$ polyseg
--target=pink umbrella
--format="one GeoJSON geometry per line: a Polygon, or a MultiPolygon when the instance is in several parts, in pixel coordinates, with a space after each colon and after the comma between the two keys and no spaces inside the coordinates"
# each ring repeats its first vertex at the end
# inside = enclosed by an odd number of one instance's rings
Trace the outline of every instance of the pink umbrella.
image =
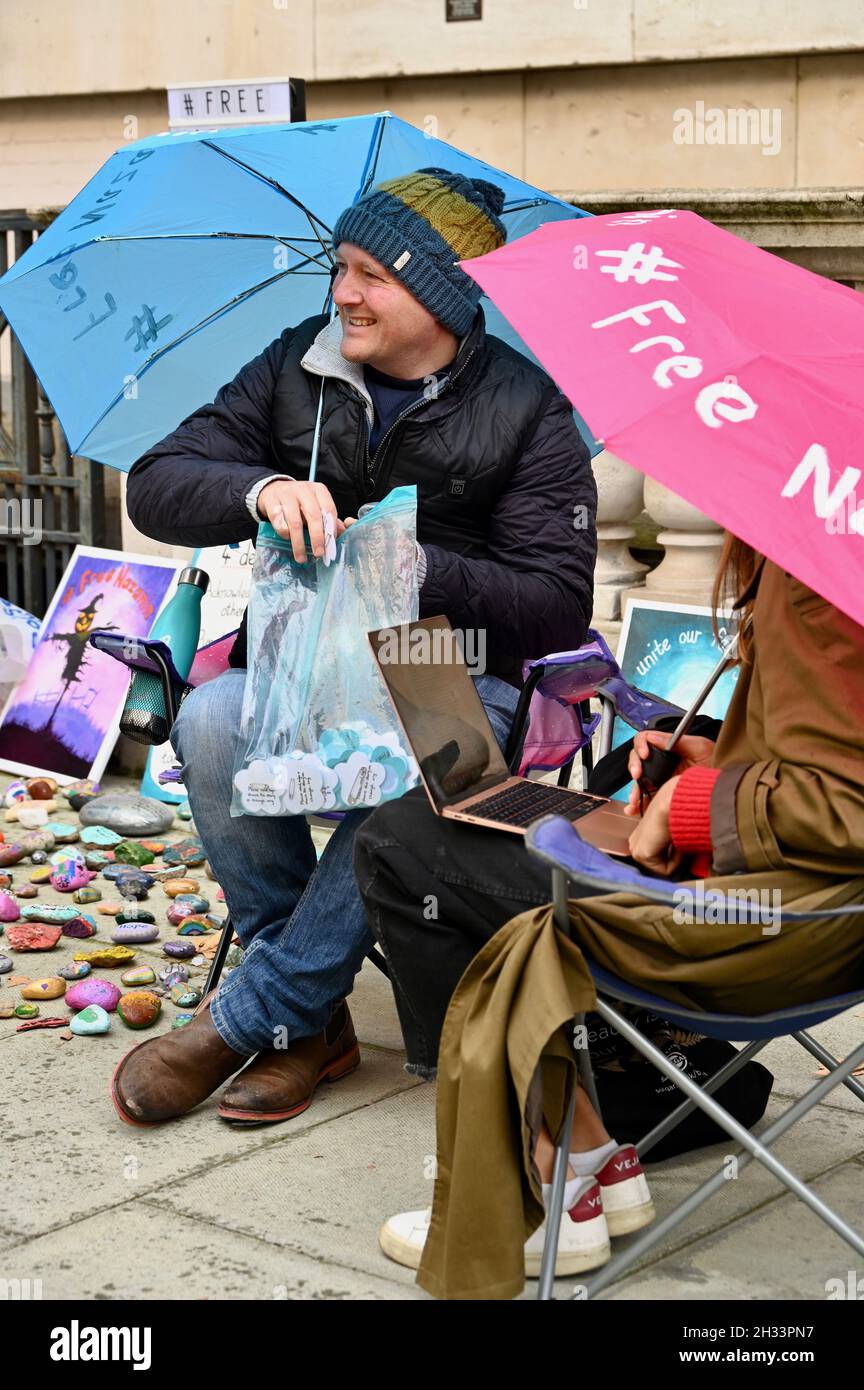
{"type": "Polygon", "coordinates": [[[678,493],[864,626],[864,296],[775,257],[687,211],[660,210],[551,223],[489,254],[459,262],[492,299],[607,448],[678,493]]]}

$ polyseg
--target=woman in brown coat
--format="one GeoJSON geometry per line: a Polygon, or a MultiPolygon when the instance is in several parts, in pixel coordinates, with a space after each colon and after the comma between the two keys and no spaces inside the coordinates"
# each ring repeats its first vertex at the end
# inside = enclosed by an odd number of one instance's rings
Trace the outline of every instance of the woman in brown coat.
{"type": "MultiPolygon", "coordinates": [[[[514,913],[525,907],[527,894],[548,881],[524,850],[497,833],[444,825],[409,797],[374,814],[361,833],[357,868],[370,919],[389,959],[411,1062],[438,1042],[438,1173],[431,1225],[412,1239],[426,1245],[418,1282],[442,1297],[511,1297],[522,1286],[521,1243],[543,1217],[540,1183],[548,1155],[548,1136],[529,1122],[529,1093],[541,1057],[555,1051],[560,1028],[573,1014],[590,1012],[596,996],[579,945],[604,969],[688,1008],[754,1014],[851,991],[864,977],[864,915],[851,913],[823,921],[782,923],[782,913],[860,904],[864,898],[864,629],[777,566],[730,537],[716,596],[731,588],[749,625],[736,690],[716,745],[693,739],[681,748],[690,760],[652,801],[630,840],[632,857],[653,873],[710,872],[701,882],[706,896],[744,892],[781,909],[779,923],[693,922],[625,893],[571,899],[572,943],[557,934],[547,906],[504,920],[509,883],[514,913]],[[453,932],[475,951],[453,994],[443,1027],[416,975],[416,959],[451,956],[453,932]],[[409,854],[440,889],[438,920],[421,927],[407,885],[409,854]],[[484,909],[479,885],[484,881],[499,913],[484,909]],[[425,1046],[413,1051],[408,1016],[425,1046]],[[407,1003],[399,990],[412,981],[407,1003]],[[522,1131],[514,1140],[513,1115],[522,1131]]],[[[649,741],[640,737],[634,748],[634,773],[649,741]]],[[[439,998],[440,973],[430,995],[439,998]]]]}

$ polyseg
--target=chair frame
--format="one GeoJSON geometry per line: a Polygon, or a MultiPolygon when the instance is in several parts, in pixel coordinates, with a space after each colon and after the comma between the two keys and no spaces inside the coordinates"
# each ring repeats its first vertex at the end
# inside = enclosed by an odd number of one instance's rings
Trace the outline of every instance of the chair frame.
{"type": "MultiPolygon", "coordinates": [[[[856,1098],[864,1103],[864,1087],[851,1074],[864,1059],[864,1040],[840,1063],[802,1028],[790,1029],[781,1016],[761,1015],[749,1020],[752,1036],[745,1046],[701,1087],[683,1073],[615,1007],[614,1002],[648,1004],[662,1014],[668,1013],[707,1036],[742,1039],[748,1036],[748,1019],[696,1012],[646,994],[594,967],[586,961],[599,989],[594,1010],[683,1093],[682,1103],[635,1146],[641,1158],[698,1106],[745,1151],[739,1158],[739,1170],[755,1158],[862,1257],[864,1253],[864,1233],[855,1230],[771,1152],[771,1145],[839,1085],[844,1084],[856,1098]],[[711,1095],[776,1037],[790,1036],[829,1072],[772,1122],[758,1138],[739,1123],[711,1095]]],[[[542,1302],[554,1299],[554,1274],[577,1086],[581,1081],[595,1109],[600,1112],[588,1047],[574,1048],[578,1068],[569,1088],[564,1124],[556,1143],[552,1187],[537,1297],[542,1302]]],[[[592,1298],[608,1287],[721,1188],[727,1177],[722,1167],[662,1219],[654,1223],[577,1288],[571,1298],[592,1298]]],[[[528,849],[552,867],[553,913],[556,927],[572,940],[567,894],[568,881],[581,878],[533,847],[529,835],[528,849]]],[[[824,1001],[784,1011],[802,1017],[810,1013],[823,1022],[864,999],[864,988],[837,1001],[824,1001]]],[[[573,1021],[584,1024],[584,1014],[573,1021]]]]}

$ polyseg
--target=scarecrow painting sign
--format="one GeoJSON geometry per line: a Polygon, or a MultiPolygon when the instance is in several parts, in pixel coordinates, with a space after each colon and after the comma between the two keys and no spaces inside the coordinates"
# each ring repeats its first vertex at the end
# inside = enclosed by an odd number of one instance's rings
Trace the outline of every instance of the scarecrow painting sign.
{"type": "Polygon", "coordinates": [[[0,720],[0,768],[26,774],[50,773],[61,782],[101,776],[117,736],[120,714],[129,686],[129,673],[122,664],[88,644],[91,631],[104,628],[139,637],[148,635],[159,612],[173,588],[178,570],[177,562],[155,556],[130,555],[94,548],[77,546],[51,602],[25,675],[11,694],[0,720]]]}

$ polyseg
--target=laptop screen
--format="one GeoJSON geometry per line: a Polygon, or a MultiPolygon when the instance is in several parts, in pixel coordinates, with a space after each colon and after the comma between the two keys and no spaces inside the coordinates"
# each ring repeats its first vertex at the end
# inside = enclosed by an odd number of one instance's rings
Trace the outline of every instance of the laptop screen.
{"type": "Polygon", "coordinates": [[[461,648],[446,618],[437,617],[371,632],[369,636],[379,667],[429,794],[438,810],[478,789],[481,782],[510,776],[506,763],[461,652],[461,648]]]}

